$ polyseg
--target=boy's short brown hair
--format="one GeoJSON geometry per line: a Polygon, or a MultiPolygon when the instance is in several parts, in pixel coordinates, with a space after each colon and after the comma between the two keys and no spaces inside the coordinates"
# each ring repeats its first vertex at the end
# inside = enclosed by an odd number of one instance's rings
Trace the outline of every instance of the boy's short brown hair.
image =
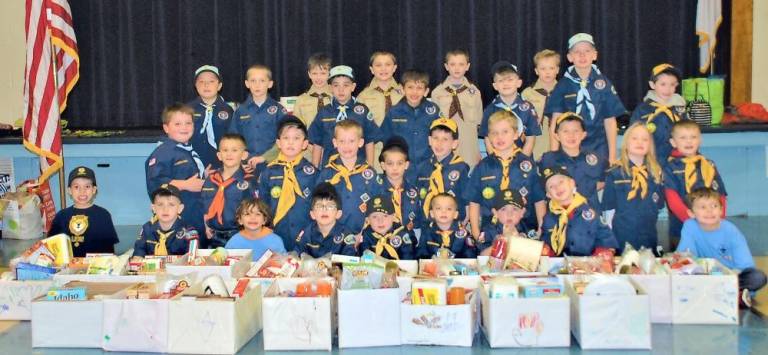
{"type": "Polygon", "coordinates": [[[392,60],[395,65],[397,65],[397,60],[395,56],[392,52],[386,51],[375,51],[370,57],[369,62],[369,66],[372,66],[375,59],[380,56],[389,56],[392,60]]]}
{"type": "Polygon", "coordinates": [[[432,210],[433,209],[435,205],[435,201],[440,198],[446,198],[450,199],[453,203],[455,208],[458,210],[458,202],[456,198],[452,195],[446,192],[436,194],[431,201],[430,206],[430,210],[432,210]]]}
{"type": "Polygon", "coordinates": [[[264,225],[266,227],[271,227],[272,223],[272,214],[270,210],[268,205],[263,200],[256,198],[246,198],[241,201],[236,210],[236,222],[239,228],[243,228],[243,225],[240,224],[240,220],[241,216],[248,212],[255,206],[263,216],[265,220],[264,225]]]}
{"type": "Polygon", "coordinates": [[[721,194],[717,191],[708,187],[703,187],[701,188],[697,188],[690,192],[687,196],[687,204],[689,208],[692,208],[695,201],[702,199],[711,199],[716,201],[720,204],[721,194]]]}
{"type": "Polygon", "coordinates": [[[163,111],[161,116],[163,124],[168,124],[173,114],[177,113],[181,113],[189,115],[191,119],[194,114],[194,109],[183,103],[177,102],[165,107],[163,111]]]}
{"type": "Polygon", "coordinates": [[[488,128],[492,127],[496,123],[504,121],[508,121],[515,132],[519,132],[521,127],[518,127],[518,118],[514,112],[510,111],[503,110],[499,110],[490,115],[488,122],[488,128]]]}
{"type": "Polygon", "coordinates": [[[561,61],[561,57],[560,54],[550,49],[545,49],[543,50],[538,52],[534,55],[533,60],[536,67],[541,59],[552,58],[556,59],[557,65],[559,67],[561,61]]]}
{"type": "Polygon", "coordinates": [[[469,51],[462,49],[454,49],[447,52],[446,53],[444,57],[444,63],[448,63],[449,57],[454,56],[464,56],[469,64],[470,60],[469,51]]]}
{"type": "Polygon", "coordinates": [[[413,82],[420,83],[424,84],[425,88],[429,88],[429,75],[424,71],[411,69],[404,72],[401,76],[401,82],[403,86],[408,82],[413,82]]]}
{"type": "Polygon", "coordinates": [[[330,71],[332,61],[330,56],[325,53],[315,53],[308,58],[307,65],[307,70],[310,71],[314,68],[319,67],[330,71]]]}
{"type": "Polygon", "coordinates": [[[244,146],[242,147],[247,147],[247,143],[244,137],[241,135],[237,133],[227,133],[223,135],[219,141],[219,149],[221,146],[221,142],[225,141],[226,140],[231,140],[236,141],[242,144],[244,146]]]}
{"type": "Polygon", "coordinates": [[[681,120],[674,123],[672,128],[671,131],[671,135],[674,136],[675,132],[682,129],[692,129],[697,131],[700,132],[700,127],[695,121],[691,120],[681,120]]]}
{"type": "Polygon", "coordinates": [[[361,125],[356,121],[349,119],[338,122],[334,128],[334,139],[340,130],[354,130],[357,134],[359,139],[363,137],[363,129],[361,125]]]}
{"type": "Polygon", "coordinates": [[[248,73],[252,70],[263,70],[267,72],[267,77],[268,75],[269,80],[272,80],[272,72],[270,68],[267,65],[258,63],[257,64],[253,64],[247,68],[246,73],[246,81],[248,78],[248,73]]]}

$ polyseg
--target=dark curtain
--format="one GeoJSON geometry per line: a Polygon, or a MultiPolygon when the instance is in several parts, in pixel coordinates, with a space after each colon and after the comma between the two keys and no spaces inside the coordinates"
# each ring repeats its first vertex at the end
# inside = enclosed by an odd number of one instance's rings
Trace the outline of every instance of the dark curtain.
{"type": "MultiPolygon", "coordinates": [[[[599,52],[598,66],[613,81],[625,105],[631,110],[645,94],[650,68],[661,62],[674,63],[687,75],[695,75],[698,64],[697,38],[694,33],[696,1],[636,0],[589,0],[573,1],[541,0],[499,1],[431,0],[353,1],[349,0],[279,1],[220,0],[149,1],[128,0],[73,0],[71,4],[82,64],[80,80],[70,96],[68,108],[64,116],[74,128],[142,128],[159,126],[159,115],[165,105],[177,101],[186,101],[194,97],[193,72],[201,64],[214,64],[221,69],[224,84],[222,95],[229,101],[242,101],[247,93],[243,84],[245,68],[254,63],[264,63],[272,68],[275,82],[272,97],[297,95],[308,88],[305,63],[308,56],[317,51],[329,52],[336,64],[347,64],[354,68],[358,77],[358,92],[371,80],[367,62],[372,51],[387,50],[398,55],[399,73],[408,68],[420,68],[430,73],[433,87],[444,79],[443,54],[449,49],[460,48],[470,50],[472,66],[467,76],[481,88],[486,104],[495,94],[491,87],[490,67],[496,60],[505,59],[519,65],[526,87],[535,80],[532,58],[537,51],[548,47],[564,54],[567,40],[575,32],[588,32],[594,35],[599,52]]],[[[729,48],[728,28],[720,28],[717,73],[726,73],[729,48]]],[[[724,15],[730,12],[729,2],[725,0],[724,15]]],[[[569,65],[563,55],[562,71],[569,65]]]]}

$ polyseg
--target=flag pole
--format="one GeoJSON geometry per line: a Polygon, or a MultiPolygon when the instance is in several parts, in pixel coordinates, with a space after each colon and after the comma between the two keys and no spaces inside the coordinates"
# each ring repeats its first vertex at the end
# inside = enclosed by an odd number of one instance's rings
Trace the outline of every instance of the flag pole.
{"type": "MultiPolygon", "coordinates": [[[[48,33],[48,40],[50,48],[50,52],[54,84],[55,99],[58,107],[59,102],[58,81],[58,73],[56,59],[55,49],[52,38],[52,34],[50,28],[50,20],[52,13],[51,9],[49,7],[46,11],[47,21],[46,30],[48,33]]],[[[60,138],[62,140],[61,147],[60,158],[61,156],[61,165],[58,172],[60,207],[61,211],[67,206],[66,201],[64,170],[64,145],[63,140],[61,137],[61,112],[56,112],[59,115],[57,123],[59,126],[58,130],[60,138]]]]}

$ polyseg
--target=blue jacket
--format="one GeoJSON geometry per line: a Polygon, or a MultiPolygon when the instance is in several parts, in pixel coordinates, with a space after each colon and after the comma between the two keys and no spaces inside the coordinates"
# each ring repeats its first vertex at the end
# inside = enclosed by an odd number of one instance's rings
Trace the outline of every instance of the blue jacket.
{"type": "Polygon", "coordinates": [[[229,133],[238,133],[244,137],[246,141],[249,158],[262,155],[267,151],[274,146],[277,135],[277,125],[280,120],[287,112],[281,104],[269,96],[261,106],[255,104],[251,95],[250,94],[234,113],[229,128],[229,133]]]}
{"type": "MultiPolygon", "coordinates": [[[[257,188],[255,178],[251,175],[247,175],[242,169],[238,169],[236,173],[231,177],[234,181],[224,189],[224,208],[222,214],[222,223],[219,222],[217,216],[205,221],[207,226],[213,229],[222,231],[238,229],[236,210],[242,200],[249,197],[255,197],[257,188]]],[[[207,213],[219,188],[212,180],[212,175],[205,179],[201,192],[202,205],[204,213],[207,213]]],[[[215,174],[222,174],[218,170],[215,174]]]]}
{"type": "MultiPolygon", "coordinates": [[[[457,200],[459,212],[459,220],[465,220],[467,201],[464,194],[469,178],[469,165],[453,153],[451,153],[439,162],[443,168],[441,174],[444,186],[444,191],[454,196],[457,200]]],[[[415,169],[415,179],[422,205],[430,189],[430,176],[435,169],[436,159],[433,153],[429,160],[420,161],[415,169]]],[[[430,219],[428,215],[421,214],[424,220],[430,219]]]]}
{"type": "MultiPolygon", "coordinates": [[[[366,201],[381,193],[377,181],[377,175],[373,169],[365,164],[363,159],[359,157],[356,166],[367,166],[361,173],[354,174],[350,176],[351,186],[351,190],[347,188],[345,181],[343,178],[334,185],[341,199],[342,217],[338,222],[350,230],[359,233],[363,228],[365,219],[366,201]]],[[[317,182],[330,182],[337,171],[328,164],[321,172],[317,182]]],[[[335,161],[339,164],[343,164],[340,157],[337,157],[335,161]]]]}
{"type": "MultiPolygon", "coordinates": [[[[542,132],[538,121],[538,117],[533,105],[529,102],[522,99],[521,95],[517,95],[513,103],[508,107],[521,119],[523,127],[518,132],[527,136],[540,136],[542,132]]],[[[479,128],[478,134],[481,138],[488,136],[488,122],[491,115],[496,112],[501,110],[505,110],[506,105],[499,96],[496,96],[492,102],[484,108],[481,124],[479,128]]],[[[522,135],[515,143],[521,148],[524,143],[522,135]]]]}
{"type": "MultiPolygon", "coordinates": [[[[392,247],[397,254],[396,256],[391,254],[387,247],[382,249],[380,256],[388,259],[411,260],[416,259],[416,246],[417,240],[414,236],[410,234],[406,228],[398,224],[394,224],[391,231],[392,235],[388,239],[386,244],[392,247]]],[[[360,246],[360,254],[366,250],[375,251],[379,240],[384,237],[373,231],[371,227],[366,227],[362,233],[363,240],[360,246]]]]}
{"type": "MultiPolygon", "coordinates": [[[[401,209],[402,215],[397,217],[402,225],[405,226],[407,231],[411,231],[415,228],[421,228],[423,216],[421,201],[418,190],[415,186],[404,179],[402,189],[400,193],[401,209]]],[[[380,193],[384,198],[391,199],[394,193],[392,185],[383,173],[377,179],[380,193]]]]}
{"type": "MultiPolygon", "coordinates": [[[[449,243],[446,247],[451,252],[453,257],[460,258],[475,258],[477,255],[477,250],[474,239],[468,230],[460,226],[458,222],[454,222],[451,228],[451,233],[449,239],[449,243]]],[[[442,236],[439,232],[439,228],[436,223],[431,222],[422,228],[417,254],[420,259],[428,259],[435,255],[442,246],[442,236]]]]}
{"type": "Polygon", "coordinates": [[[561,149],[557,151],[549,151],[542,154],[539,164],[539,171],[556,166],[565,166],[571,176],[575,180],[578,191],[581,195],[588,199],[593,206],[599,206],[597,195],[597,183],[605,180],[605,172],[608,166],[607,159],[602,158],[593,152],[581,151],[577,157],[571,157],[561,149]]]}
{"type": "MultiPolygon", "coordinates": [[[[340,105],[334,97],[330,104],[323,107],[317,114],[308,129],[308,138],[310,143],[323,147],[323,153],[320,166],[324,166],[327,162],[329,157],[336,153],[332,141],[336,124],[339,120],[340,105]]],[[[373,120],[373,115],[365,105],[357,102],[353,97],[346,105],[345,111],[348,119],[354,120],[362,126],[365,143],[375,143],[381,141],[381,133],[379,128],[373,120]]],[[[360,149],[360,156],[365,157],[365,151],[360,149]]]]}
{"type": "Polygon", "coordinates": [[[408,145],[408,151],[409,159],[412,164],[426,160],[432,155],[431,149],[427,143],[430,132],[431,122],[440,117],[440,110],[435,104],[425,99],[415,108],[409,105],[406,98],[403,98],[387,112],[381,125],[382,139],[384,141],[395,135],[402,136],[408,145]]]}
{"type": "Polygon", "coordinates": [[[191,226],[185,224],[181,219],[177,218],[172,227],[166,231],[161,230],[159,222],[146,222],[140,229],[138,238],[134,244],[134,251],[133,256],[140,256],[155,255],[155,249],[160,239],[159,232],[171,233],[166,239],[165,244],[168,255],[182,255],[188,252],[189,246],[189,242],[199,237],[198,232],[191,226]]]}
{"type": "MultiPolygon", "coordinates": [[[[591,255],[596,247],[614,248],[618,249],[618,244],[611,230],[601,219],[599,213],[587,203],[585,203],[574,210],[570,216],[566,232],[566,243],[561,253],[573,256],[587,256],[591,255]]],[[[548,211],[544,218],[542,226],[542,240],[550,246],[552,245],[551,238],[552,231],[558,225],[558,216],[548,211]]]]}
{"type": "Polygon", "coordinates": [[[216,155],[218,144],[221,138],[227,131],[229,127],[233,113],[233,110],[220,95],[212,105],[212,113],[211,122],[213,129],[216,147],[210,145],[208,141],[207,130],[202,127],[205,123],[206,112],[207,108],[199,96],[187,104],[194,109],[193,119],[194,123],[194,131],[190,143],[198,154],[206,167],[210,164],[213,168],[217,168],[221,167],[221,163],[216,155]]]}
{"type": "Polygon", "coordinates": [[[294,240],[295,244],[294,250],[300,255],[305,252],[314,258],[321,257],[329,253],[352,256],[357,256],[358,254],[355,248],[355,234],[343,225],[337,222],[326,237],[319,230],[316,222],[313,221],[300,231],[294,240]]]}

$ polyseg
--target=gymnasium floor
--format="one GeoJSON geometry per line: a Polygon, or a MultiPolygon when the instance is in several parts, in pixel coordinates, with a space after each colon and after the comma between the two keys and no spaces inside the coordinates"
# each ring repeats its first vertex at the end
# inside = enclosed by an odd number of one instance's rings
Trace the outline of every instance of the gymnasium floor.
{"type": "MultiPolygon", "coordinates": [[[[763,354],[768,348],[768,318],[764,318],[760,313],[768,315],[768,290],[764,289],[757,295],[755,308],[751,311],[741,311],[739,326],[669,325],[653,324],[652,329],[653,351],[631,351],[632,354],[763,354]]],[[[354,354],[438,354],[443,355],[466,354],[608,354],[616,351],[582,351],[573,337],[571,348],[543,349],[490,349],[481,332],[476,335],[473,348],[421,346],[411,346],[352,349],[334,349],[333,353],[354,354]]],[[[0,321],[0,354],[5,355],[28,354],[97,354],[108,353],[98,349],[31,349],[31,329],[30,322],[0,321]]],[[[764,231],[768,231],[768,217],[740,217],[731,219],[747,237],[750,248],[760,269],[768,271],[768,239],[764,238],[764,231]]],[[[31,242],[0,239],[0,265],[7,266],[9,259],[25,249],[31,242]]],[[[121,241],[118,247],[118,253],[131,248],[139,226],[117,226],[121,241]]],[[[241,350],[239,354],[256,354],[263,353],[263,344],[260,332],[241,350]]],[[[662,245],[668,245],[665,234],[666,227],[662,221],[658,226],[662,245]]],[[[273,352],[277,354],[329,354],[326,352],[273,352]]]]}

